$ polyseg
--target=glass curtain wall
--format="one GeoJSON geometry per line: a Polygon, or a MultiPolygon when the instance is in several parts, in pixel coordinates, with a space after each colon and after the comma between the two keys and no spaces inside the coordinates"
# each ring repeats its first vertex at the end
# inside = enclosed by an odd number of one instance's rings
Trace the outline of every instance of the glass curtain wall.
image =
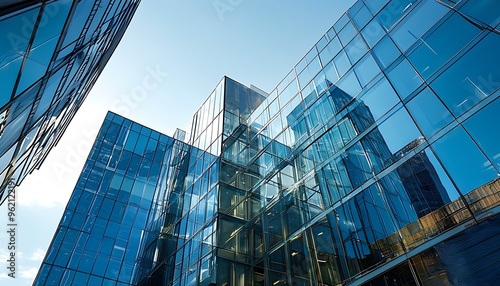
{"type": "Polygon", "coordinates": [[[150,236],[145,239],[144,229],[158,220],[157,215],[164,188],[169,183],[167,175],[174,173],[180,168],[179,163],[174,160],[177,153],[181,151],[183,143],[117,115],[112,113],[108,113],[82,171],[36,279],[33,285],[134,285],[132,279],[134,274],[142,269],[138,259],[145,254],[138,252],[140,245],[149,242],[150,236]]]}
{"type": "Polygon", "coordinates": [[[129,23],[140,1],[70,1],[57,0],[53,1],[8,1],[0,6],[0,76],[2,82],[0,86],[0,203],[7,197],[6,184],[20,184],[25,176],[41,165],[51,148],[56,144],[88,93],[117,45],[129,23]]]}
{"type": "Polygon", "coordinates": [[[482,281],[487,284],[495,280],[488,267],[478,262],[486,253],[498,262],[489,245],[490,235],[478,231],[486,225],[498,223],[497,214],[479,223],[496,212],[491,210],[498,205],[499,148],[494,145],[496,133],[483,125],[496,126],[499,117],[492,112],[498,105],[499,86],[495,81],[500,75],[494,67],[500,59],[493,47],[500,43],[500,36],[493,28],[499,24],[486,11],[497,4],[478,5],[463,1],[452,8],[432,0],[400,1],[359,1],[341,17],[313,48],[246,119],[226,113],[223,122],[235,122],[223,144],[221,170],[216,267],[217,283],[231,285],[338,285],[344,283],[383,285],[389,281],[395,285],[456,285],[470,281],[482,281]],[[461,236],[483,240],[472,252],[460,247],[457,256],[446,250],[446,245],[457,247],[461,236]],[[449,262],[458,256],[475,265],[474,270],[464,272],[464,264],[449,262]],[[464,232],[465,222],[478,223],[464,232]]]}

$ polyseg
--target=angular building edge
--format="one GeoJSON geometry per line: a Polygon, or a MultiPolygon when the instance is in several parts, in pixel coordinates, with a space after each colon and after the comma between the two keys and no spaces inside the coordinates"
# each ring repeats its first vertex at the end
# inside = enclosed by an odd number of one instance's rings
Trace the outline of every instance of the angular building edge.
{"type": "Polygon", "coordinates": [[[0,40],[5,43],[1,62],[7,63],[0,68],[0,75],[7,80],[0,92],[0,201],[4,202],[13,185],[19,185],[28,174],[40,167],[49,152],[58,142],[104,68],[120,41],[140,1],[132,1],[128,3],[113,2],[103,5],[98,1],[75,2],[59,1],[37,3],[40,1],[23,2],[0,8],[0,25],[4,25],[8,32],[0,40]],[[30,17],[36,19],[30,27],[25,20],[30,17]],[[42,55],[38,50],[44,50],[42,55]],[[23,66],[16,66],[22,62],[23,66]]]}

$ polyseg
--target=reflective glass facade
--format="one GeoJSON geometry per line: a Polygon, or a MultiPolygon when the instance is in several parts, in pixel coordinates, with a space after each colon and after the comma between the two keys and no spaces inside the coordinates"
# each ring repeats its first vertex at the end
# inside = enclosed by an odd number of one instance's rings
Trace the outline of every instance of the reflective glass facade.
{"type": "Polygon", "coordinates": [[[496,130],[500,123],[500,56],[495,47],[500,46],[499,21],[500,4],[494,1],[359,0],[344,14],[271,93],[244,86],[227,77],[222,80],[195,115],[183,144],[181,131],[174,140],[182,148],[173,148],[158,185],[157,194],[148,213],[129,282],[134,285],[467,285],[495,285],[500,273],[494,265],[500,263],[498,247],[500,186],[499,136],[496,130]]]}
{"type": "Polygon", "coordinates": [[[9,182],[20,184],[26,175],[40,166],[50,150],[56,144],[93,85],[120,40],[140,1],[82,1],[48,0],[46,1],[3,1],[0,5],[0,190],[0,203],[7,197],[5,190],[9,182]]]}
{"type": "Polygon", "coordinates": [[[48,252],[33,285],[131,285],[131,279],[138,256],[138,250],[147,224],[151,223],[158,202],[163,201],[164,192],[167,182],[166,177],[176,173],[178,155],[186,151],[188,145],[112,113],[108,113],[66,208],[48,252]]]}

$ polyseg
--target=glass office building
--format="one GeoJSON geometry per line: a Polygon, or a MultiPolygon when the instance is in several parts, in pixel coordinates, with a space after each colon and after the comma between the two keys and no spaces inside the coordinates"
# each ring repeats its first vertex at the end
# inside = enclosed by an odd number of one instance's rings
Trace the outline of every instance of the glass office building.
{"type": "Polygon", "coordinates": [[[20,184],[26,175],[39,167],[51,149],[58,141],[78,109],[81,105],[118,44],[140,1],[112,1],[108,0],[84,1],[49,0],[39,1],[19,1],[12,0],[0,2],[0,190],[0,203],[7,197],[6,184],[20,184]]]}
{"type": "MultiPolygon", "coordinates": [[[[195,115],[185,138],[180,131],[165,149],[148,149],[147,136],[143,139],[110,139],[107,149],[97,149],[108,127],[102,129],[34,285],[57,285],[69,280],[84,285],[91,280],[108,285],[287,285],[495,285],[500,276],[498,236],[500,232],[500,136],[496,130],[500,123],[500,56],[496,48],[500,46],[500,6],[496,1],[359,0],[347,11],[278,85],[270,94],[224,77],[195,115]],[[152,198],[142,206],[129,195],[141,178],[124,175],[115,165],[124,157],[134,169],[151,168],[160,177],[149,186],[152,198]],[[84,229],[85,221],[101,215],[90,210],[95,205],[103,209],[102,222],[95,233],[84,229]],[[163,154],[159,168],[141,158],[154,151],[163,154]],[[136,221],[126,218],[125,211],[114,214],[119,201],[123,207],[134,206],[136,221]],[[114,196],[107,207],[100,202],[102,185],[114,196]],[[133,144],[137,163],[121,148],[112,145],[133,144]],[[106,182],[119,173],[116,186],[107,188],[106,182]],[[92,249],[85,263],[77,253],[86,251],[92,249]],[[92,173],[97,183],[81,182],[92,173]],[[138,231],[118,231],[130,225],[138,231]]],[[[110,113],[104,125],[115,122],[114,134],[127,127],[127,120],[110,113]]]]}
{"type": "Polygon", "coordinates": [[[188,145],[112,113],[108,113],[66,208],[49,251],[46,256],[34,285],[129,285],[144,230],[153,218],[153,214],[157,211],[153,206],[159,207],[164,200],[165,190],[168,176],[173,177],[178,173],[180,163],[178,157],[187,152],[188,145]]]}

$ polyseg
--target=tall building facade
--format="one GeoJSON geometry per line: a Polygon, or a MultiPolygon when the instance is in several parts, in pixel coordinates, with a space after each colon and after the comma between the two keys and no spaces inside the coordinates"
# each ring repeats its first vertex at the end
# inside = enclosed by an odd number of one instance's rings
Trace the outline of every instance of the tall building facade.
{"type": "Polygon", "coordinates": [[[34,285],[63,285],[68,281],[85,285],[350,285],[495,285],[500,276],[496,266],[500,261],[497,238],[500,233],[500,184],[499,137],[496,127],[500,125],[500,56],[494,47],[500,46],[500,4],[494,1],[359,0],[347,11],[270,94],[224,77],[193,117],[190,130],[167,139],[163,150],[142,148],[150,139],[139,140],[137,136],[112,139],[104,151],[97,146],[111,134],[104,131],[111,121],[125,129],[127,120],[110,113],[94,146],[34,285]],[[143,179],[121,174],[131,166],[135,170],[143,167],[158,175],[149,186],[151,199],[144,204],[119,198],[133,192],[135,184],[143,179]],[[103,210],[101,226],[91,223],[87,232],[83,220],[98,219],[100,214],[88,210],[91,204],[103,210]],[[118,177],[117,186],[99,194],[107,174],[118,177]],[[133,156],[142,158],[153,152],[160,153],[159,166],[140,158],[133,164],[133,156]],[[124,210],[114,215],[116,206],[137,210],[133,223],[124,210]],[[135,145],[131,156],[119,146],[128,144],[135,145]],[[129,164],[121,170],[114,166],[123,157],[129,164]],[[109,192],[113,195],[106,208],[101,202],[109,192]],[[86,251],[92,249],[86,261],[76,251],[86,251]],[[120,228],[129,226],[137,230],[120,232],[120,228]],[[123,249],[115,257],[108,249],[123,249]],[[93,172],[96,176],[94,183],[88,179],[93,172]],[[90,194],[81,195],[80,188],[90,194]]]}
{"type": "Polygon", "coordinates": [[[151,219],[147,214],[156,212],[151,206],[163,200],[164,190],[167,183],[165,179],[169,172],[177,173],[179,163],[175,160],[186,150],[188,145],[112,113],[108,113],[102,126],[64,213],[51,245],[34,285],[129,285],[144,230],[151,219]]]}
{"type": "Polygon", "coordinates": [[[39,167],[51,149],[58,141],[84,100],[118,44],[140,1],[117,1],[103,0],[87,1],[45,0],[43,1],[3,1],[0,5],[0,184],[0,203],[7,197],[6,185],[14,183],[19,185],[26,175],[39,167]]]}

